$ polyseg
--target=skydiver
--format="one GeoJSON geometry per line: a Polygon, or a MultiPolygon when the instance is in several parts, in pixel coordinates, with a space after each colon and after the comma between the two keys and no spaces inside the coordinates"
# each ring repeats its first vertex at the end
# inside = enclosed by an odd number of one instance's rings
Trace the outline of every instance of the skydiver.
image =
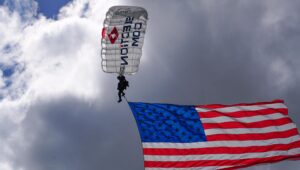
{"type": "Polygon", "coordinates": [[[119,90],[118,95],[119,99],[118,102],[120,103],[122,100],[122,96],[125,96],[124,90],[128,87],[129,87],[129,84],[124,75],[120,75],[116,78],[119,80],[118,87],[117,89],[119,90]]]}

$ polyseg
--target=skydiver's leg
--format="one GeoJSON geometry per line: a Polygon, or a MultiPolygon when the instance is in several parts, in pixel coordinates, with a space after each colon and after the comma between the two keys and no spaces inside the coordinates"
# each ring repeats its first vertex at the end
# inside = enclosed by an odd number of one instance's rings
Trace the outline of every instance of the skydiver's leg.
{"type": "Polygon", "coordinates": [[[119,99],[118,102],[121,102],[122,100],[121,96],[122,92],[122,91],[119,90],[118,95],[119,99]]]}

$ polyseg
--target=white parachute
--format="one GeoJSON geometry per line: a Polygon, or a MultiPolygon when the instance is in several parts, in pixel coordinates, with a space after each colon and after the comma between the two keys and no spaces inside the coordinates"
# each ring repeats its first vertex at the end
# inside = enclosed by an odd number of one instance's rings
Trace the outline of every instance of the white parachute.
{"type": "Polygon", "coordinates": [[[148,17],[147,11],[143,7],[129,6],[112,6],[106,14],[106,18],[104,22],[104,26],[102,32],[102,42],[101,40],[102,47],[101,53],[102,61],[102,67],[103,71],[108,73],[129,74],[133,74],[137,72],[142,54],[142,48],[144,40],[148,17]]]}

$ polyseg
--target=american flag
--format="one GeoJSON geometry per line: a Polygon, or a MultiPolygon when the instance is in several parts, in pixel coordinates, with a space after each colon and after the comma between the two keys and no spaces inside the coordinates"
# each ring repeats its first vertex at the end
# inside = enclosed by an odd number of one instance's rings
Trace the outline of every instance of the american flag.
{"type": "Polygon", "coordinates": [[[275,162],[287,159],[296,158],[300,158],[300,137],[295,125],[288,116],[288,110],[282,99],[269,102],[248,103],[229,105],[216,104],[193,106],[189,106],[166,104],[155,104],[135,102],[128,102],[136,119],[142,142],[144,157],[144,165],[146,170],[196,170],[233,169],[250,166],[254,164],[275,162]]]}

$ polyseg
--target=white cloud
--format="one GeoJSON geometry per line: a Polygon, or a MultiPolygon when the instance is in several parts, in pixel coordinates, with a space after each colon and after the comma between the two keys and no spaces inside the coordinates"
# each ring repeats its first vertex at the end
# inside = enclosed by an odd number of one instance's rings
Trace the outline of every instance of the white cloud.
{"type": "Polygon", "coordinates": [[[5,0],[4,3],[6,6],[15,11],[19,11],[18,12],[24,21],[25,20],[29,21],[33,19],[33,17],[37,15],[38,3],[36,1],[32,0],[5,0]]]}
{"type": "MultiPolygon", "coordinates": [[[[60,10],[58,20],[48,19],[41,15],[37,18],[33,18],[29,21],[20,19],[19,13],[10,11],[5,7],[0,7],[0,28],[1,36],[0,45],[2,49],[9,44],[12,52],[0,51],[4,58],[1,62],[8,65],[15,62],[19,64],[19,68],[11,78],[12,82],[12,86],[1,91],[6,95],[0,104],[0,110],[10,106],[8,103],[19,103],[26,102],[22,105],[27,105],[39,98],[51,97],[63,95],[73,95],[86,98],[92,98],[99,95],[100,90],[98,85],[100,68],[100,33],[104,17],[107,10],[111,5],[116,4],[109,1],[102,1],[102,4],[98,1],[76,0],[68,4],[60,10]],[[89,8],[84,7],[90,2],[89,8]]],[[[23,4],[16,0],[14,3],[17,10],[23,4]]]]}
{"type": "MultiPolygon", "coordinates": [[[[93,1],[89,2],[89,0],[76,0],[71,3],[67,4],[67,5],[60,9],[60,12],[58,16],[60,19],[70,17],[75,17],[73,16],[80,17],[84,15],[84,9],[86,5],[86,4],[91,3],[96,1],[93,1]]],[[[103,4],[102,7],[104,6],[103,4]]]]}
{"type": "Polygon", "coordinates": [[[47,96],[51,95],[55,96],[67,93],[89,97],[97,95],[97,72],[99,71],[97,66],[99,46],[98,45],[99,41],[97,38],[97,24],[82,18],[66,18],[61,20],[48,22],[42,20],[27,28],[24,32],[24,40],[21,44],[24,50],[22,60],[26,63],[26,70],[24,74],[28,74],[28,77],[31,77],[28,88],[28,95],[47,96]],[[35,33],[37,29],[39,32],[35,33]]]}
{"type": "Polygon", "coordinates": [[[290,84],[293,84],[293,73],[289,65],[290,64],[287,64],[285,60],[283,60],[280,58],[277,59],[272,61],[271,60],[270,69],[270,77],[272,77],[271,83],[272,82],[278,88],[284,90],[289,87],[290,84]]]}
{"type": "Polygon", "coordinates": [[[24,26],[22,25],[25,25],[21,22],[20,17],[18,14],[19,13],[9,11],[8,7],[0,6],[0,35],[1,39],[0,39],[1,59],[1,63],[5,62],[9,62],[9,59],[10,61],[12,57],[11,56],[7,56],[7,54],[3,57],[5,50],[4,48],[9,46],[7,45],[14,45],[19,42],[20,36],[21,38],[21,33],[24,26]]]}
{"type": "Polygon", "coordinates": [[[3,170],[13,170],[9,162],[0,162],[0,169],[3,170]]]}
{"type": "MultiPolygon", "coordinates": [[[[9,78],[12,83],[9,87],[0,89],[0,93],[3,98],[0,98],[0,131],[7,132],[4,136],[0,134],[0,169],[9,170],[14,169],[12,163],[6,160],[17,155],[16,144],[20,145],[23,143],[22,138],[21,122],[26,116],[29,107],[41,99],[49,99],[61,96],[69,95],[88,100],[95,98],[101,94],[100,81],[100,37],[103,19],[108,8],[114,4],[119,3],[116,1],[112,2],[108,0],[99,2],[95,0],[90,1],[84,0],[76,0],[71,2],[61,9],[57,20],[49,19],[41,15],[36,16],[37,3],[32,0],[22,1],[16,0],[6,4],[13,7],[14,11],[9,10],[9,8],[4,6],[0,6],[0,44],[1,64],[10,65],[13,63],[17,64],[13,75],[9,78]],[[87,7],[87,3],[92,4],[87,7]],[[7,126],[4,126],[4,121],[7,126]]],[[[4,87],[4,80],[2,71],[0,69],[0,87],[4,87]]]]}

